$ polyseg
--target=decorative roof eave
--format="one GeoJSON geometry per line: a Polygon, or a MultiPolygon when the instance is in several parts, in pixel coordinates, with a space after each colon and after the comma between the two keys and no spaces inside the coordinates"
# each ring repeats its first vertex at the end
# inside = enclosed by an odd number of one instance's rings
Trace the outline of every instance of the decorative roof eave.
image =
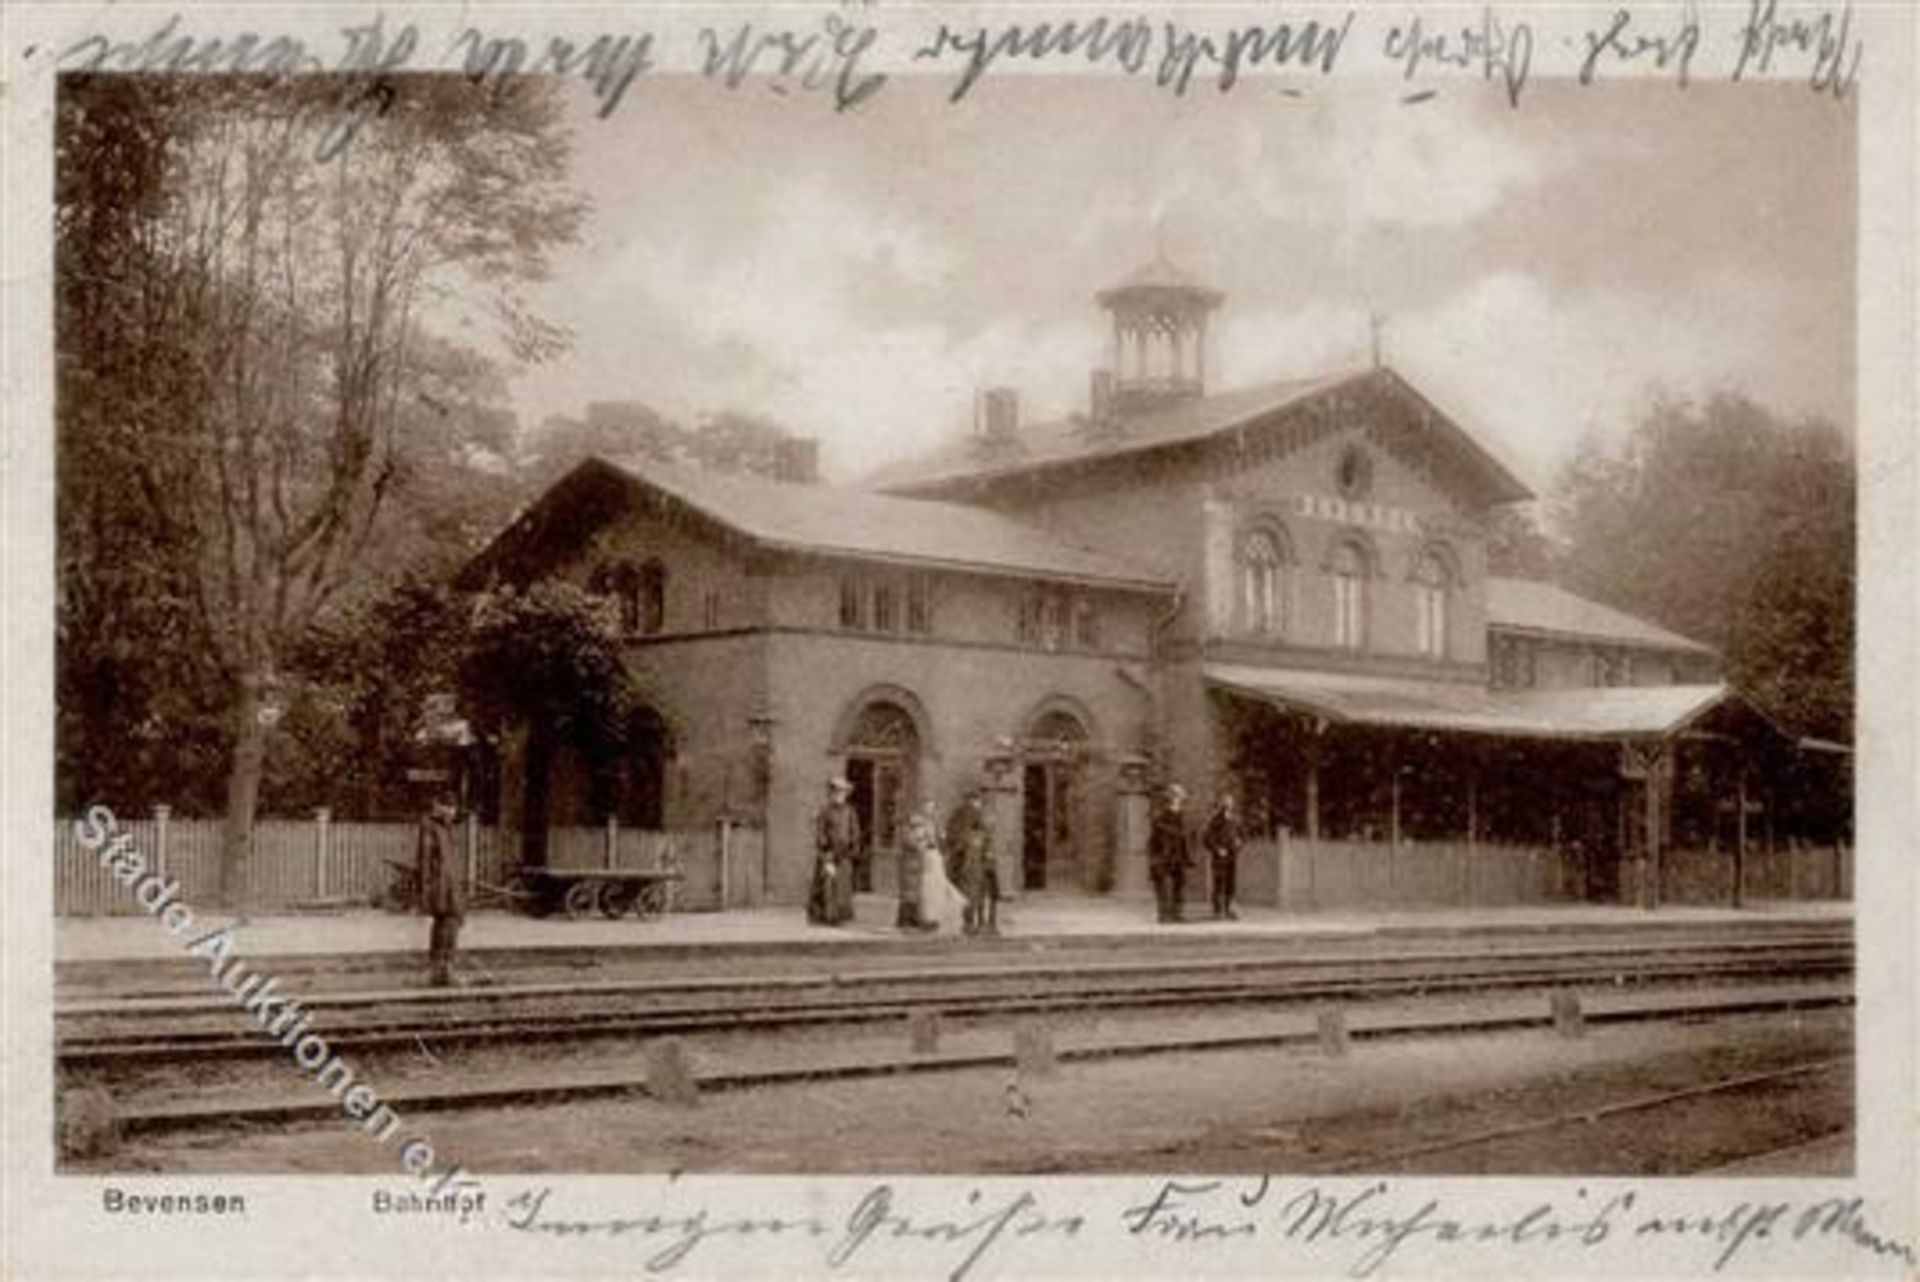
{"type": "Polygon", "coordinates": [[[1576,643],[1592,647],[1623,648],[1719,659],[1719,652],[1703,643],[1674,634],[1667,640],[1619,637],[1605,634],[1553,628],[1489,619],[1486,626],[1489,632],[1499,632],[1529,637],[1576,643]]]}
{"type": "Polygon", "coordinates": [[[597,480],[621,485],[630,478],[600,459],[589,457],[571,468],[514,517],[455,573],[451,582],[457,589],[471,591],[485,586],[502,564],[525,552],[548,536],[547,522],[554,513],[561,511],[597,480]]]}
{"type": "Polygon", "coordinates": [[[1495,495],[1495,503],[1523,502],[1537,497],[1531,488],[1518,478],[1503,462],[1402,376],[1388,366],[1383,365],[1370,373],[1390,382],[1394,389],[1418,403],[1426,413],[1429,423],[1438,427],[1448,442],[1463,451],[1478,464],[1495,495]]]}

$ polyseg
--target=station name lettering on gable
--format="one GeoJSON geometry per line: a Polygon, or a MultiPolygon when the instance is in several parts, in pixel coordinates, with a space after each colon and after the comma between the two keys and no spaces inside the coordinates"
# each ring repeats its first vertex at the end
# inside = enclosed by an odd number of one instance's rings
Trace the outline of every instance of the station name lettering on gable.
{"type": "Polygon", "coordinates": [[[1375,503],[1350,501],[1336,496],[1304,493],[1295,496],[1299,514],[1305,517],[1356,525],[1391,532],[1419,535],[1425,532],[1421,517],[1417,513],[1401,508],[1375,503]]]}

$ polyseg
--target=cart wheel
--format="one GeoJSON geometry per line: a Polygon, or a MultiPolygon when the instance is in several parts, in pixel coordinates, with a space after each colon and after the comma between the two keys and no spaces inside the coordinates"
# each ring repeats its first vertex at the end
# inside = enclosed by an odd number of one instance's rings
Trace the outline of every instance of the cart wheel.
{"type": "Polygon", "coordinates": [[[610,919],[617,919],[626,913],[634,906],[636,895],[633,888],[617,882],[608,882],[600,887],[597,897],[597,906],[602,915],[610,919]]]}
{"type": "Polygon", "coordinates": [[[665,887],[658,883],[649,883],[640,888],[635,898],[635,914],[643,919],[657,917],[664,912],[666,901],[665,887]]]}
{"type": "Polygon", "coordinates": [[[584,917],[594,910],[599,896],[599,886],[589,881],[582,881],[574,884],[567,889],[563,902],[564,909],[568,917],[576,919],[584,917]]]}

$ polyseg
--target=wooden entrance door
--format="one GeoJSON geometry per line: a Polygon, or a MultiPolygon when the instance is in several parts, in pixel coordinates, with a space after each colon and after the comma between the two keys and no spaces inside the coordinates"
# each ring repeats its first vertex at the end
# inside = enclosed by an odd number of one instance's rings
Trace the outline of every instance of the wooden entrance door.
{"type": "Polygon", "coordinates": [[[1022,889],[1043,891],[1050,885],[1073,884],[1082,874],[1081,859],[1086,827],[1084,808],[1087,733],[1079,720],[1065,712],[1053,711],[1037,719],[1027,735],[1023,773],[1022,846],[1022,889]]]}
{"type": "Polygon", "coordinates": [[[1079,861],[1078,843],[1081,826],[1075,765],[1060,761],[1039,761],[1026,764],[1023,781],[1022,889],[1045,890],[1051,882],[1070,878],[1079,861]]]}
{"type": "Polygon", "coordinates": [[[867,855],[856,864],[854,884],[857,891],[870,892],[873,888],[873,865],[879,860],[896,855],[917,790],[919,738],[910,714],[891,702],[875,702],[863,708],[847,747],[846,776],[853,789],[850,801],[859,817],[867,855]]]}
{"type": "Polygon", "coordinates": [[[906,772],[901,760],[880,755],[851,756],[845,772],[853,790],[849,800],[859,818],[867,856],[855,864],[854,889],[864,893],[873,891],[873,864],[876,857],[897,851],[903,819],[906,809],[906,772]]]}

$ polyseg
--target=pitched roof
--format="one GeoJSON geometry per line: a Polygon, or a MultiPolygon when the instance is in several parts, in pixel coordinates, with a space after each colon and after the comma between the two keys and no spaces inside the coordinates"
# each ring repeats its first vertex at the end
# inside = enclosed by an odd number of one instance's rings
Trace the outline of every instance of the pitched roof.
{"type": "Polygon", "coordinates": [[[1334,673],[1282,671],[1245,666],[1209,664],[1203,670],[1210,685],[1241,695],[1343,723],[1547,739],[1599,740],[1668,735],[1692,723],[1732,695],[1723,684],[1495,691],[1476,684],[1446,683],[1334,673]]]}
{"type": "Polygon", "coordinates": [[[865,479],[866,488],[897,493],[925,492],[963,481],[986,481],[1065,464],[1136,455],[1215,437],[1339,388],[1371,381],[1381,382],[1427,407],[1432,427],[1473,464],[1502,502],[1533,497],[1530,490],[1498,459],[1389,369],[1367,368],[1305,379],[1285,380],[1178,402],[1161,409],[1127,415],[1114,432],[1098,431],[1080,417],[1022,426],[1012,449],[984,452],[974,438],[961,438],[920,457],[886,467],[865,479]]]}
{"type": "Polygon", "coordinates": [[[789,550],[928,564],[987,573],[1008,573],[1152,590],[1168,590],[1172,586],[1149,571],[1100,552],[1061,540],[1035,527],[972,505],[879,495],[821,484],[803,484],[652,461],[626,463],[592,459],[634,484],[651,489],[763,545],[789,550]]]}
{"type": "Polygon", "coordinates": [[[1024,472],[1056,463],[1129,455],[1200,439],[1292,405],[1356,377],[1351,373],[1318,378],[1275,382],[1233,392],[1191,399],[1156,411],[1127,416],[1123,432],[1099,433],[1085,419],[1075,418],[1020,426],[1016,447],[1004,452],[984,453],[974,438],[962,437],[917,458],[891,465],[869,476],[864,484],[874,490],[901,491],[965,479],[985,479],[1024,472]]]}
{"type": "Polygon", "coordinates": [[[1135,270],[1118,283],[1100,291],[1097,298],[1103,305],[1123,294],[1154,291],[1196,294],[1213,303],[1219,302],[1222,296],[1219,292],[1201,283],[1162,255],[1157,255],[1155,259],[1135,270]]]}
{"type": "Polygon", "coordinates": [[[1715,653],[1710,647],[1545,581],[1490,576],[1486,582],[1486,606],[1488,627],[1525,630],[1581,638],[1591,638],[1701,654],[1715,653]]]}

